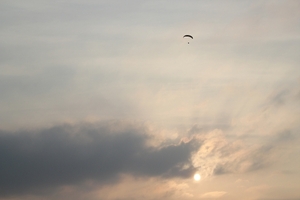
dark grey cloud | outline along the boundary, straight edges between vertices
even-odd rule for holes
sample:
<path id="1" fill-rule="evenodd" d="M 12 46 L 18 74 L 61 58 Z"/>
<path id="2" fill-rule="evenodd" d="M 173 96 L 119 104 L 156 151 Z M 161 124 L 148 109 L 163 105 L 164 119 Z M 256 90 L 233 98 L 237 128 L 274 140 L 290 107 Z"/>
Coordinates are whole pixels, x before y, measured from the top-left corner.
<path id="1" fill-rule="evenodd" d="M 0 196 L 27 193 L 34 193 L 56 188 L 63 185 L 75 185 L 87 180 L 93 180 L 101 184 L 113 183 L 118 180 L 118 175 L 125 173 L 137 176 L 152 176 L 165 178 L 174 177 L 180 177 L 184 178 L 190 176 L 195 170 L 190 161 L 191 155 L 198 147 L 197 143 L 192 140 L 190 142 L 156 147 L 147 145 L 147 142 L 151 137 L 146 128 L 142 126 L 130 125 L 119 122 L 111 122 L 100 124 L 83 124 L 74 126 L 70 125 L 62 125 L 46 129 L 31 131 L 20 131 L 14 132 L 0 131 Z"/>

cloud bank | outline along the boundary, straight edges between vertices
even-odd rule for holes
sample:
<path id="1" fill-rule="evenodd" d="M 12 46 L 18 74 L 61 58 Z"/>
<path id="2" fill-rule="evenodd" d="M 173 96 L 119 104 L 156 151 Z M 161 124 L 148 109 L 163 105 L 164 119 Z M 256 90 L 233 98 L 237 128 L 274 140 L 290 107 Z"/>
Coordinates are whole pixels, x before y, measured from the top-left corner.
<path id="1" fill-rule="evenodd" d="M 125 124 L 117 121 L 113 123 L 93 125 L 89 124 L 74 125 L 63 125 L 41 130 L 35 131 L 0 132 L 0 158 L 3 162 L 0 165 L 0 196 L 22 193 L 33 193 L 56 188 L 60 186 L 79 184 L 90 179 L 101 184 L 106 184 L 118 181 L 119 175 L 124 174 L 133 174 L 136 176 L 147 176 L 167 178 L 174 177 L 188 178 L 195 170 L 191 163 L 191 155 L 200 146 L 193 140 L 186 142 L 182 142 L 178 144 L 151 146 L 146 143 L 152 138 L 145 127 Z"/>

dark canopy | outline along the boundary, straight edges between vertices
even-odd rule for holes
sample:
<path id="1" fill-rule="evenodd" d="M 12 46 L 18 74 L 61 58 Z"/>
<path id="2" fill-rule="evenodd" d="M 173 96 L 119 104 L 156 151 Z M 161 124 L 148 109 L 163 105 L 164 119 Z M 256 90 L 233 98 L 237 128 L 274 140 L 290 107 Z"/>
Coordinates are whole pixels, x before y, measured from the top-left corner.
<path id="1" fill-rule="evenodd" d="M 192 38 L 193 40 L 193 36 L 189 35 L 184 35 L 183 38 L 188 37 Z"/>

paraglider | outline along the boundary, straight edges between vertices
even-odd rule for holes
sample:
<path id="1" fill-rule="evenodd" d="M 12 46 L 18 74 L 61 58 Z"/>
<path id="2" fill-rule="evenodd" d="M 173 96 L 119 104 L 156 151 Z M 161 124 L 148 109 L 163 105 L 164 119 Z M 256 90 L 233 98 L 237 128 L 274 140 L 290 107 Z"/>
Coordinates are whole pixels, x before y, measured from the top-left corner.
<path id="1" fill-rule="evenodd" d="M 183 38 L 189 38 L 193 39 L 193 36 L 189 35 L 184 35 Z M 188 43 L 189 45 L 189 42 Z"/>

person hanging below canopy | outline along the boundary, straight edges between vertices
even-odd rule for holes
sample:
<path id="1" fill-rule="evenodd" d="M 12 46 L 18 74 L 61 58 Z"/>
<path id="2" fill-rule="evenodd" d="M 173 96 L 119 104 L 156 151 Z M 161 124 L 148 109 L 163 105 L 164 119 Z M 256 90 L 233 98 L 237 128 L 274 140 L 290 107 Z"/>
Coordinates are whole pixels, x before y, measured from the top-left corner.
<path id="1" fill-rule="evenodd" d="M 184 35 L 183 38 L 189 38 L 193 39 L 193 36 L 189 35 Z M 189 45 L 189 40 L 188 43 Z"/>

